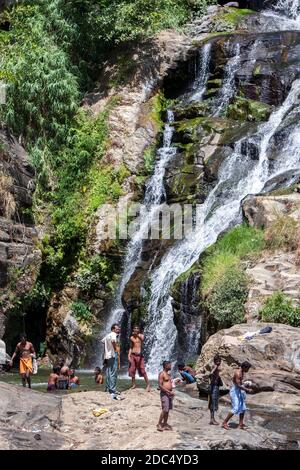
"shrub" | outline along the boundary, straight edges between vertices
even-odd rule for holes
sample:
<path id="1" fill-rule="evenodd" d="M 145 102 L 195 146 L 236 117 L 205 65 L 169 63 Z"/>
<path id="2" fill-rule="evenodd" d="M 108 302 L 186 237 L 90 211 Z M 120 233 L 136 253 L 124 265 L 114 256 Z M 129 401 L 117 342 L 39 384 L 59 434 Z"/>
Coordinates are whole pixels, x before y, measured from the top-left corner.
<path id="1" fill-rule="evenodd" d="M 260 319 L 266 322 L 270 322 L 288 324 L 296 327 L 300 327 L 300 306 L 294 306 L 291 299 L 287 295 L 280 291 L 279 291 L 272 294 L 265 302 L 260 312 Z"/>
<path id="2" fill-rule="evenodd" d="M 91 321 L 93 316 L 88 305 L 83 301 L 81 300 L 77 300 L 72 303 L 71 308 L 72 312 L 77 320 L 80 322 L 87 323 Z"/>
<path id="3" fill-rule="evenodd" d="M 287 215 L 278 213 L 275 219 L 265 231 L 265 237 L 266 243 L 268 248 L 273 250 L 280 249 L 284 249 L 288 251 L 293 251 L 297 249 L 297 246 L 300 232 L 298 224 L 293 218 Z"/>
<path id="4" fill-rule="evenodd" d="M 113 268 L 112 264 L 106 257 L 98 255 L 94 255 L 88 262 L 81 261 L 79 269 L 74 278 L 74 282 L 76 286 L 80 288 L 84 292 L 89 292 L 95 287 L 101 283 L 107 284 L 112 278 Z"/>
<path id="5" fill-rule="evenodd" d="M 223 275 L 207 298 L 206 305 L 208 308 L 209 312 L 215 320 L 217 320 L 221 327 L 229 327 L 236 323 L 240 323 L 244 321 L 244 304 L 248 295 L 248 279 L 245 273 L 241 270 L 235 267 L 232 267 Z"/>
<path id="6" fill-rule="evenodd" d="M 265 245 L 263 231 L 258 229 L 253 228 L 245 224 L 239 226 L 234 228 L 229 231 L 213 245 L 206 250 L 202 264 L 203 268 L 202 281 L 202 291 L 204 296 L 208 294 L 220 280 L 227 271 L 227 270 L 237 266 L 242 259 L 255 257 L 264 249 Z"/>

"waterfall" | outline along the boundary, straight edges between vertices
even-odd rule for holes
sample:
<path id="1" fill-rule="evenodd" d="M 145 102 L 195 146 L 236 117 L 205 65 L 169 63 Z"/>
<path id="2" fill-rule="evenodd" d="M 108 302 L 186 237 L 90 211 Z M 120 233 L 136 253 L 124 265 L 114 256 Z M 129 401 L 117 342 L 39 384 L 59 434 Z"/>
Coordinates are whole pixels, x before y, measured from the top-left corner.
<path id="1" fill-rule="evenodd" d="M 163 146 L 157 150 L 157 157 L 153 175 L 150 177 L 145 186 L 144 206 L 139 216 L 140 225 L 138 231 L 135 232 L 128 244 L 123 265 L 123 270 L 117 290 L 115 295 L 113 307 L 108 315 L 105 327 L 101 333 L 102 336 L 108 332 L 112 324 L 116 322 L 121 322 L 124 314 L 124 309 L 122 301 L 122 296 L 125 288 L 135 270 L 140 262 L 143 242 L 147 237 L 148 231 L 151 221 L 159 209 L 157 206 L 165 201 L 166 195 L 163 181 L 167 165 L 174 156 L 176 152 L 176 148 L 171 146 L 174 129 L 172 125 L 174 120 L 174 116 L 171 110 L 167 110 L 167 122 L 165 126 L 163 137 Z M 190 101 L 200 101 L 205 91 L 209 73 L 209 67 L 211 52 L 211 43 L 207 43 L 199 53 L 199 57 L 195 64 L 195 78 L 192 89 Z M 176 335 L 175 325 L 172 334 Z"/>
<path id="2" fill-rule="evenodd" d="M 192 88 L 192 93 L 189 101 L 201 101 L 206 88 L 207 81 L 209 76 L 209 69 L 211 54 L 212 43 L 206 43 L 200 50 L 198 54 L 198 60 L 196 61 L 195 78 Z"/>
<path id="3" fill-rule="evenodd" d="M 278 2 L 269 9 L 267 11 L 263 12 L 262 16 L 273 21 L 271 29 L 288 30 L 300 30 L 300 5 L 299 0 L 278 0 Z"/>
<path id="4" fill-rule="evenodd" d="M 164 255 L 158 268 L 153 271 L 150 277 L 151 285 L 151 292 L 148 310 L 148 319 L 145 334 L 146 341 L 145 348 L 148 356 L 147 368 L 150 373 L 156 373 L 162 361 L 168 358 L 175 359 L 175 350 L 177 335 L 173 317 L 172 300 L 169 293 L 172 285 L 178 276 L 189 269 L 198 259 L 200 255 L 207 247 L 216 242 L 219 235 L 226 230 L 242 221 L 241 202 L 247 195 L 260 193 L 268 182 L 278 175 L 288 171 L 295 171 L 294 177 L 300 174 L 300 140 L 298 136 L 300 129 L 300 124 L 295 124 L 286 141 L 281 143 L 280 157 L 271 166 L 268 157 L 268 148 L 272 139 L 288 115 L 300 110 L 299 102 L 300 88 L 300 80 L 296 80 L 293 85 L 286 99 L 279 109 L 273 112 L 267 122 L 260 125 L 257 132 L 248 140 L 256 143 L 259 149 L 259 160 L 253 160 L 250 155 L 241 152 L 243 139 L 237 142 L 232 153 L 222 164 L 219 171 L 217 184 L 197 212 L 197 231 L 190 234 L 183 240 L 178 242 Z"/>
<path id="5" fill-rule="evenodd" d="M 148 230 L 151 220 L 157 210 L 157 205 L 162 203 L 165 199 L 165 191 L 163 181 L 166 167 L 169 162 L 176 153 L 176 149 L 171 146 L 172 137 L 174 128 L 172 126 L 174 119 L 173 113 L 170 109 L 167 113 L 167 122 L 165 126 L 163 137 L 163 146 L 157 152 L 157 162 L 155 166 L 154 173 L 148 181 L 146 185 L 144 201 L 145 205 L 142 208 L 139 217 L 140 224 L 139 230 L 135 232 L 128 244 L 123 266 L 124 266 L 120 282 L 116 293 L 113 307 L 110 313 L 104 330 L 101 334 L 106 334 L 110 329 L 111 324 L 121 321 L 124 313 L 124 308 L 122 302 L 122 297 L 125 287 L 136 268 L 140 260 L 143 242 L 144 239 L 147 238 Z M 152 204 L 156 206 L 151 209 Z"/>
<path id="6" fill-rule="evenodd" d="M 273 6 L 274 10 L 279 12 L 284 15 L 293 19 L 296 19 L 299 13 L 300 6 L 299 5 L 299 0 L 280 0 Z"/>
<path id="7" fill-rule="evenodd" d="M 234 94 L 235 90 L 235 75 L 238 69 L 240 62 L 240 44 L 235 44 L 233 51 L 233 57 L 229 59 L 225 68 L 224 73 L 224 78 L 222 86 L 218 94 L 214 112 L 213 115 L 218 116 L 221 114 L 222 110 L 226 108 Z"/>

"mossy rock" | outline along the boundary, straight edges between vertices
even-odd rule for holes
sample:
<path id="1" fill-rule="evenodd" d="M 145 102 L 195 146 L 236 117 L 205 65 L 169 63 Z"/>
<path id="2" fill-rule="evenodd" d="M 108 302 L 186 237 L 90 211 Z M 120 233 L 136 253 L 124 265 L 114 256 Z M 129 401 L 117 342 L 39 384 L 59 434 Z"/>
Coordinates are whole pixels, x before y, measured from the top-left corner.
<path id="1" fill-rule="evenodd" d="M 272 111 L 272 107 L 265 103 L 258 101 L 249 99 L 242 97 L 236 97 L 231 105 L 228 107 L 227 114 L 228 117 L 235 120 L 242 121 L 259 122 L 266 121 L 270 115 Z"/>
<path id="2" fill-rule="evenodd" d="M 191 119 L 199 117 L 203 117 L 207 114 L 209 107 L 209 103 L 205 101 L 201 101 L 203 102 L 194 102 L 192 103 L 182 104 L 173 108 L 174 117 L 176 121 L 180 121 L 186 119 Z"/>

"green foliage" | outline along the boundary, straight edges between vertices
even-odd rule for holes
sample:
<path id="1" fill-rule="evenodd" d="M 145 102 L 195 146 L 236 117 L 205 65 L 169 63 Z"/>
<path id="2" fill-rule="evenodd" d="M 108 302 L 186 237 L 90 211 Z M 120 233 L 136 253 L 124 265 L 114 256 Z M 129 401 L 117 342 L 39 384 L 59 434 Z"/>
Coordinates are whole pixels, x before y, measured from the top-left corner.
<path id="1" fill-rule="evenodd" d="M 79 96 L 77 78 L 73 72 L 67 53 L 57 45 L 52 34 L 47 32 L 47 18 L 43 15 L 39 5 L 29 5 L 33 2 L 26 2 L 1 15 L 2 19 L 10 22 L 10 29 L 5 35 L 5 41 L 0 42 L 0 78 L 5 79 L 7 86 L 7 99 L 6 106 L 1 107 L 1 118 L 10 125 L 17 136 L 22 135 L 26 143 L 33 143 L 38 139 L 44 142 L 48 141 L 62 142 L 68 125 L 77 108 Z"/>
<path id="2" fill-rule="evenodd" d="M 284 214 L 278 213 L 275 218 L 275 220 L 266 228 L 265 233 L 265 238 L 267 247 L 273 250 L 279 249 L 283 249 L 288 251 L 292 251 L 297 249 L 299 238 L 300 231 L 298 224 L 296 220 L 289 216 Z"/>
<path id="3" fill-rule="evenodd" d="M 105 284 L 109 283 L 113 276 L 114 267 L 110 260 L 106 257 L 98 255 L 96 255 L 87 261 L 79 261 L 79 268 L 74 278 L 74 282 L 77 287 L 83 292 L 91 292 L 93 288 L 97 287 L 100 284 Z"/>
<path id="4" fill-rule="evenodd" d="M 247 298 L 248 292 L 248 279 L 245 273 L 241 270 L 235 267 L 231 267 L 219 280 L 219 281 L 211 292 L 206 302 L 206 304 L 210 313 L 218 322 L 221 327 L 229 327 L 236 323 L 240 323 L 244 321 L 244 304 Z"/>
<path id="5" fill-rule="evenodd" d="M 287 295 L 280 291 L 279 291 L 272 294 L 265 302 L 260 312 L 260 319 L 266 322 L 271 322 L 287 324 L 292 325 L 290 326 L 300 327 L 300 305 L 294 306 L 291 299 Z"/>
<path id="6" fill-rule="evenodd" d="M 262 230 L 256 229 L 242 223 L 242 225 L 234 228 L 228 232 L 213 245 L 206 250 L 203 262 L 202 287 L 203 294 L 206 295 L 218 284 L 228 270 L 237 266 L 242 259 L 255 257 L 260 254 L 265 247 L 264 235 Z"/>
<path id="7" fill-rule="evenodd" d="M 88 305 L 84 301 L 80 300 L 79 300 L 72 302 L 71 308 L 72 312 L 77 320 L 81 323 L 89 323 L 92 319 L 93 316 Z"/>

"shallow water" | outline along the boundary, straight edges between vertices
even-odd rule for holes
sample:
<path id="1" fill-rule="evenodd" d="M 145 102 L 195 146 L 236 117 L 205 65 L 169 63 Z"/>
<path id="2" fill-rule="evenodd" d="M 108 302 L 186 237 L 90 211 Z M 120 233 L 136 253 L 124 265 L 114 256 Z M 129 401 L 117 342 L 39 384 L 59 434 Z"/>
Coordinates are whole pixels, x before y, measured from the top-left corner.
<path id="1" fill-rule="evenodd" d="M 93 370 L 77 370 L 76 373 L 80 380 L 80 387 L 77 389 L 68 390 L 67 393 L 74 393 L 85 391 L 105 391 L 105 385 L 99 385 L 95 383 Z M 50 375 L 50 370 L 46 369 L 39 369 L 38 373 L 32 376 L 32 389 L 41 392 L 46 392 L 49 373 Z M 0 374 L 0 381 L 11 384 L 21 385 L 21 380 L 18 371 L 14 371 Z M 124 391 L 130 388 L 132 380 L 125 376 L 127 372 L 121 371 L 117 386 L 118 391 Z M 136 383 L 137 388 L 142 388 L 146 386 L 144 380 L 137 378 Z M 156 386 L 158 381 L 150 381 L 152 386 Z M 59 393 L 66 393 L 63 391 L 56 391 Z"/>

